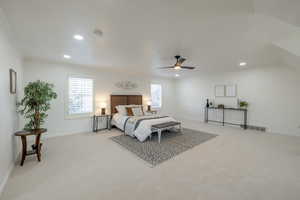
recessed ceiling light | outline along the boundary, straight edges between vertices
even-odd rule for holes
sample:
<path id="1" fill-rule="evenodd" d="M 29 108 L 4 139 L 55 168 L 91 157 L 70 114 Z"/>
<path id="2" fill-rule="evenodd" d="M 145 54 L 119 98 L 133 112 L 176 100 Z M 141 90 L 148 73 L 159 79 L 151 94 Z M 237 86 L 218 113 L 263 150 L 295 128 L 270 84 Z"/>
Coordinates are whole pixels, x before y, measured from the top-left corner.
<path id="1" fill-rule="evenodd" d="M 248 64 L 245 62 L 240 62 L 240 64 L 238 65 L 242 66 L 246 66 Z"/>
<path id="2" fill-rule="evenodd" d="M 175 77 L 179 77 L 180 75 L 179 74 L 175 74 Z"/>
<path id="3" fill-rule="evenodd" d="M 83 36 L 79 35 L 74 35 L 74 39 L 79 40 L 83 40 L 85 38 Z"/>
<path id="4" fill-rule="evenodd" d="M 70 59 L 72 57 L 69 55 L 64 54 L 66 55 L 62 56 L 66 59 Z"/>

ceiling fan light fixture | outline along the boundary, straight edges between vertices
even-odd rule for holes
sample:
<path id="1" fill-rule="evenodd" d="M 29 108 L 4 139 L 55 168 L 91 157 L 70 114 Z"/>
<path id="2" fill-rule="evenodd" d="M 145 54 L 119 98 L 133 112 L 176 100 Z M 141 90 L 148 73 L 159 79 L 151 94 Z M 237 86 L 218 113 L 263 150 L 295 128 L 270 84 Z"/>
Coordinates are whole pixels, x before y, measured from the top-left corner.
<path id="1" fill-rule="evenodd" d="M 239 65 L 242 66 L 246 66 L 248 64 L 245 62 L 240 62 Z"/>
<path id="2" fill-rule="evenodd" d="M 66 59 L 71 59 L 71 56 L 66 54 L 65 54 L 62 56 Z"/>
<path id="3" fill-rule="evenodd" d="M 74 39 L 79 40 L 79 41 L 84 39 L 85 38 L 81 35 L 77 34 L 73 36 Z"/>
<path id="4" fill-rule="evenodd" d="M 178 70 L 176 71 L 181 70 L 191 70 L 195 69 L 195 67 L 189 66 L 185 66 L 181 65 L 186 61 L 186 58 L 184 58 L 178 55 L 175 56 L 176 62 L 175 64 L 171 66 L 161 67 L 158 69 L 167 69 Z"/>

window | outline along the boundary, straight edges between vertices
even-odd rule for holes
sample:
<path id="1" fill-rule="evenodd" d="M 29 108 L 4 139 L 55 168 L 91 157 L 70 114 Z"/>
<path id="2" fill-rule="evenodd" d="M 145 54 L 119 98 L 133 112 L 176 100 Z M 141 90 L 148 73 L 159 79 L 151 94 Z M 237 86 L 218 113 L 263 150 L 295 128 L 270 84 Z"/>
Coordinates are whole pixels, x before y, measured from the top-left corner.
<path id="1" fill-rule="evenodd" d="M 152 107 L 157 108 L 161 108 L 162 104 L 162 88 L 160 84 L 151 84 L 151 97 Z"/>
<path id="2" fill-rule="evenodd" d="M 93 79 L 83 78 L 70 77 L 68 83 L 69 87 L 68 95 L 69 93 L 68 100 L 69 103 L 68 108 L 68 114 L 70 115 L 74 115 L 89 114 L 93 112 L 93 107 L 94 109 L 93 102 Z"/>

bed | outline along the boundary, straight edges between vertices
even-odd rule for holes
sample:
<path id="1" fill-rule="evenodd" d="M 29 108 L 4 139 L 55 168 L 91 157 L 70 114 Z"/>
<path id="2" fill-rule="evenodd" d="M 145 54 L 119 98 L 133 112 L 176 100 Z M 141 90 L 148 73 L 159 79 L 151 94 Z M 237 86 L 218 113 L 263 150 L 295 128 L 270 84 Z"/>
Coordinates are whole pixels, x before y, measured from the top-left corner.
<path id="1" fill-rule="evenodd" d="M 152 131 L 151 129 L 152 125 L 168 122 L 176 121 L 175 119 L 169 116 L 153 114 L 145 114 L 141 115 L 133 116 L 129 116 L 120 111 L 120 108 L 127 107 L 136 107 L 140 106 L 142 110 L 142 95 L 111 95 L 111 104 L 112 122 L 111 120 L 112 125 L 124 132 L 124 134 L 128 135 L 132 137 L 136 137 L 139 141 L 143 142 L 151 135 Z"/>

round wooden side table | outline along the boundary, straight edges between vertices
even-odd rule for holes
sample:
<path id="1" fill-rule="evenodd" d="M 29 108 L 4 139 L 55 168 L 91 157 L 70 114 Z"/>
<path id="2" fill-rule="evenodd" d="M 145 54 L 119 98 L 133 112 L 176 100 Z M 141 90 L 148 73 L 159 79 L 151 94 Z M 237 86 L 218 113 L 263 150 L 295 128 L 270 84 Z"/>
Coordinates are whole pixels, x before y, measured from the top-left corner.
<path id="1" fill-rule="evenodd" d="M 22 137 L 21 138 L 22 144 L 22 154 L 21 161 L 20 165 L 23 166 L 26 156 L 32 155 L 36 154 L 39 162 L 41 161 L 41 149 L 42 143 L 40 143 L 40 139 L 42 134 L 48 131 L 46 130 L 48 129 L 36 129 L 38 130 L 26 131 L 19 131 L 14 134 L 16 136 Z M 27 136 L 35 136 L 35 143 L 36 144 L 32 145 L 32 149 L 31 151 L 27 151 Z"/>

